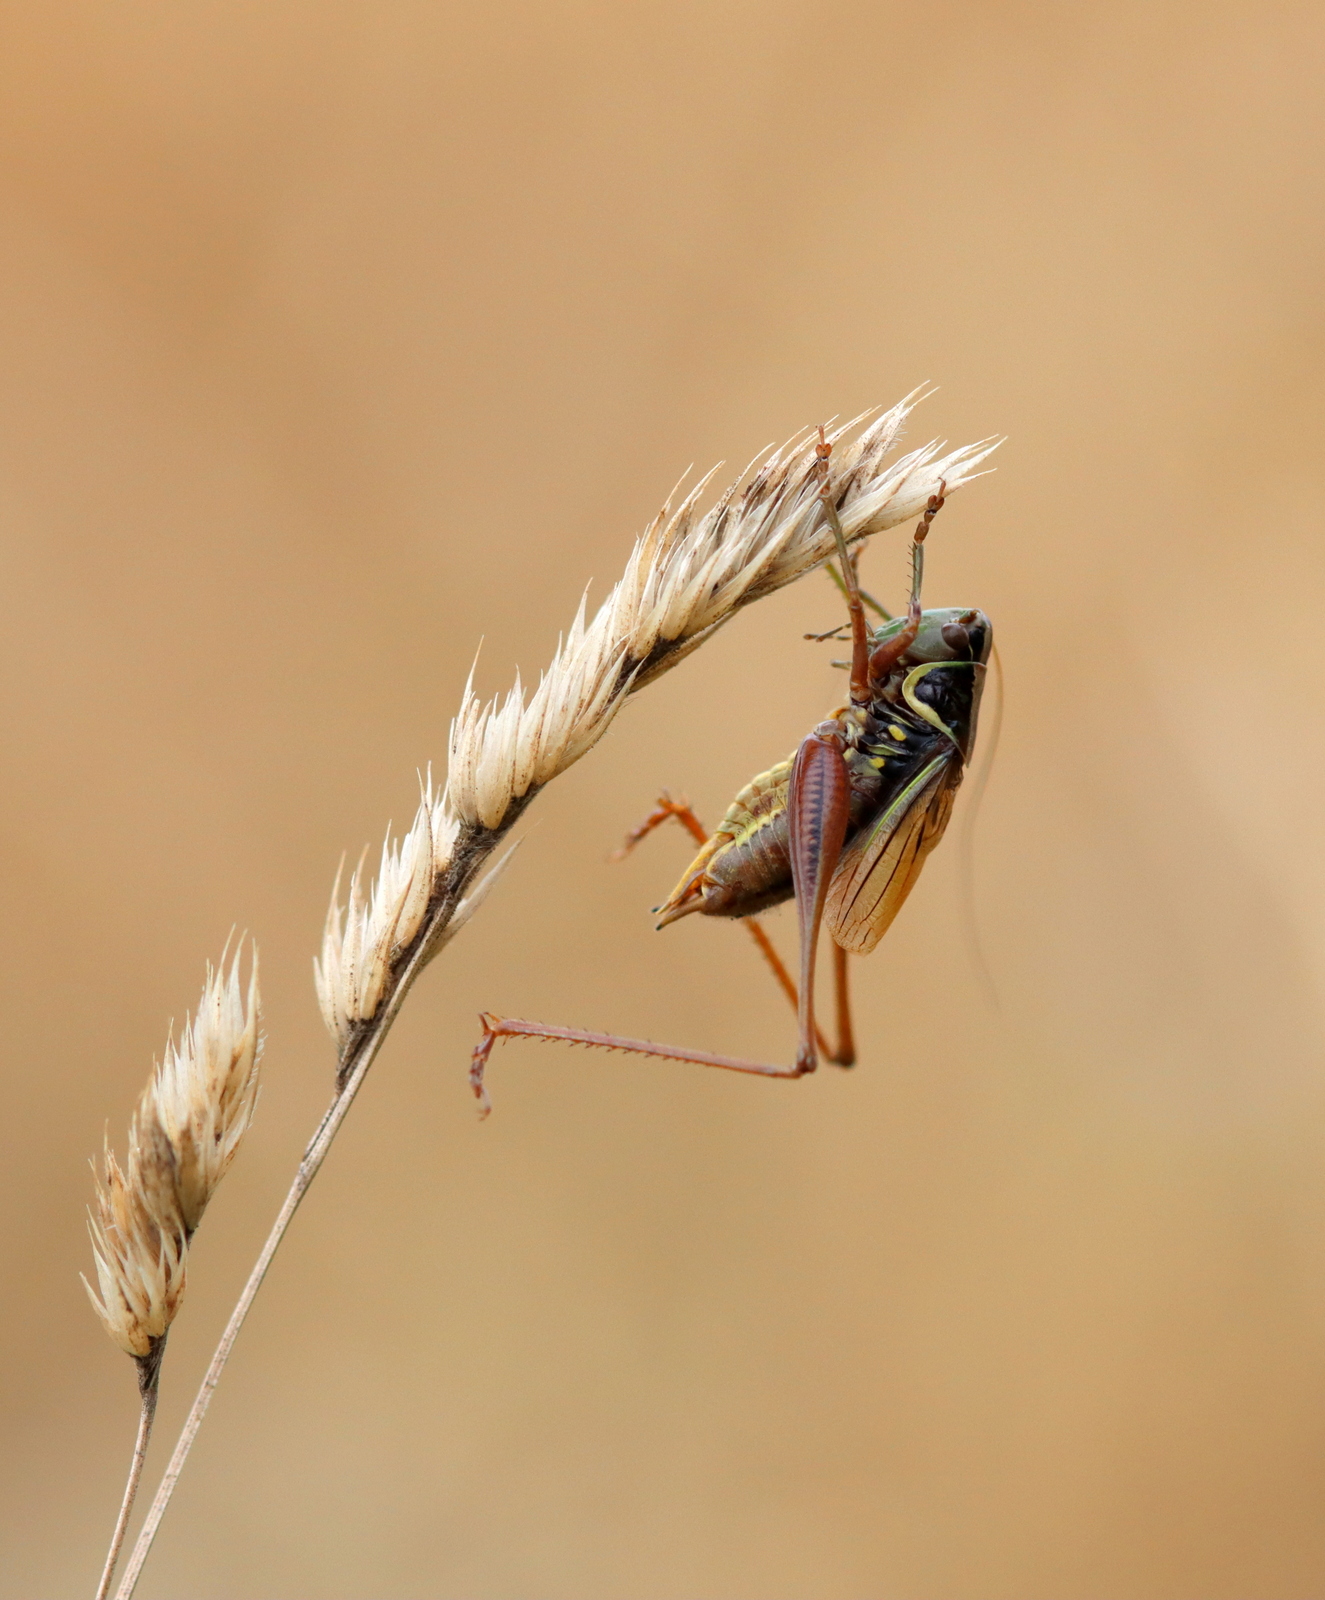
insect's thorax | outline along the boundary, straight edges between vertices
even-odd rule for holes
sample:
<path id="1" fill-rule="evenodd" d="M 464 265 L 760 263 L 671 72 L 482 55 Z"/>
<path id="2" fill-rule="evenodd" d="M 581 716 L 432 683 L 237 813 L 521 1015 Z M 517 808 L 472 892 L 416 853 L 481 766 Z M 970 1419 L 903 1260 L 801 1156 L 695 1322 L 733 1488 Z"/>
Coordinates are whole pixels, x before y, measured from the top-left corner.
<path id="1" fill-rule="evenodd" d="M 878 699 L 867 709 L 846 707 L 835 715 L 848 743 L 844 758 L 852 783 L 851 825 L 852 831 L 868 822 L 938 755 L 952 752 L 954 741 L 901 705 Z"/>

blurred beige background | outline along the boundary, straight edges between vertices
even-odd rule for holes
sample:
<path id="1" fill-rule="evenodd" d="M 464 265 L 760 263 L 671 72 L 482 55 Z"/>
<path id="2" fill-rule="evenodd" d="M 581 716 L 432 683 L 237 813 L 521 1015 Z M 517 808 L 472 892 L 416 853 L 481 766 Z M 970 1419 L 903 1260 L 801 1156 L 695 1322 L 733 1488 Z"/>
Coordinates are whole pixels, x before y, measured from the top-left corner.
<path id="1" fill-rule="evenodd" d="M 910 439 L 1009 434 L 995 474 L 955 498 L 931 538 L 929 602 L 983 605 L 997 623 L 1008 678 L 1006 733 L 975 836 L 972 892 L 1002 1008 L 991 1010 L 966 950 L 961 852 L 951 839 L 859 983 L 862 1068 L 787 1085 L 517 1044 L 495 1062 L 493 1120 L 477 1124 L 464 1073 L 480 1006 L 781 1058 L 793 1029 L 739 934 L 694 922 L 655 936 L 648 914 L 688 857 L 679 833 L 610 868 L 604 854 L 668 783 L 711 816 L 822 714 L 838 682 L 804 632 L 837 614 L 817 577 L 760 606 L 630 707 L 608 741 L 537 803 L 509 879 L 412 998 L 245 1331 L 140 1590 L 144 1600 L 595 1600 L 1293 1600 L 1325 1594 L 1325 907 L 1321 301 L 1324 12 L 1311 5 L 644 3 L 47 3 L 4 6 L 0 28 L 0 513 L 3 517 L 5 1060 L 2 1595 L 89 1595 L 113 1519 L 135 1418 L 134 1376 L 84 1305 L 86 1157 L 123 1127 L 153 1057 L 236 923 L 262 942 L 270 1051 L 259 1122 L 202 1231 L 168 1361 L 152 1479 L 327 1092 L 333 1063 L 308 980 L 336 860 L 412 812 L 417 767 L 436 760 L 478 640 L 486 690 L 544 662 L 587 580 L 599 597 L 676 475 L 937 380 Z M 901 592 L 905 535 L 870 553 L 870 584 Z"/>

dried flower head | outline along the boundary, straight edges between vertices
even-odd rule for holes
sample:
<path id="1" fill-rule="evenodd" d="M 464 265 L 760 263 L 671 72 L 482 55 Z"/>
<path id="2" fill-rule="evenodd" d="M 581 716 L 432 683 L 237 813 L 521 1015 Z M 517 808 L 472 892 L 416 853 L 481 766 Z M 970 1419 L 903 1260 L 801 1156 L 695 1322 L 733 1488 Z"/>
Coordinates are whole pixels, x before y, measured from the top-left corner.
<path id="1" fill-rule="evenodd" d="M 413 825 L 398 843 L 386 834 L 377 878 L 365 888 L 363 859 L 350 878 L 348 904 L 341 907 L 338 874 L 325 927 L 320 960 L 315 961 L 315 978 L 323 1019 L 343 1051 L 357 1024 L 374 1016 L 387 989 L 394 962 L 416 937 L 426 914 L 435 883 L 448 864 L 458 828 L 443 799 L 435 795 L 430 778 L 426 781 Z"/>
<path id="2" fill-rule="evenodd" d="M 627 696 L 677 663 L 746 605 L 790 583 L 833 555 L 834 538 L 823 509 L 814 434 L 806 432 L 766 457 L 749 478 L 743 475 L 703 514 L 698 507 L 711 473 L 676 508 L 669 502 L 634 547 L 623 576 L 587 625 L 583 606 L 527 704 L 519 678 L 503 702 L 480 703 L 469 684 L 452 729 L 448 786 L 451 808 L 470 827 L 496 833 L 512 819 L 512 808 L 577 760 L 601 737 Z M 889 462 L 887 458 L 920 390 L 853 435 L 855 422 L 833 431 L 829 490 L 848 540 L 856 541 L 915 518 L 943 483 L 948 494 L 969 480 L 997 443 L 988 440 L 943 454 L 935 442 Z"/>
<path id="3" fill-rule="evenodd" d="M 314 961 L 315 981 L 323 1018 L 343 1057 L 358 1028 L 376 1016 L 403 958 L 416 941 L 433 900 L 447 880 L 460 827 L 445 795 L 436 795 L 429 775 L 424 781 L 419 807 L 410 830 L 397 842 L 388 832 L 383 844 L 378 875 L 365 887 L 363 859 L 351 876 L 347 902 L 342 906 L 338 873 L 325 925 L 320 958 Z M 427 959 L 432 959 L 480 905 L 509 858 L 509 854 L 458 902 L 439 938 L 430 945 Z"/>
<path id="4" fill-rule="evenodd" d="M 177 1313 L 184 1292 L 188 1244 L 251 1121 L 256 1100 L 261 1048 L 256 950 L 246 991 L 240 990 L 238 949 L 227 971 L 224 958 L 216 972 L 209 967 L 196 1016 L 186 1022 L 178 1042 L 171 1038 L 131 1119 L 127 1157 L 122 1168 L 107 1145 L 90 1222 L 100 1299 L 84 1281 L 93 1305 L 112 1340 L 139 1359 L 149 1356 Z"/>

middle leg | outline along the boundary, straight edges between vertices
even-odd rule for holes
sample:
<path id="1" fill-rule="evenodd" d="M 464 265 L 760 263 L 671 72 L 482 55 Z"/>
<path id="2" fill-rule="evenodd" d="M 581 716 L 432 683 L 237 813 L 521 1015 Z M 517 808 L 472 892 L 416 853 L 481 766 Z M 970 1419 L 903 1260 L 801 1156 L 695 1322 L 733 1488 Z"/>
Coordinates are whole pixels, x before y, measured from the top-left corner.
<path id="1" fill-rule="evenodd" d="M 833 946 L 834 966 L 834 987 L 836 1014 L 837 1050 L 827 1057 L 834 1063 L 845 1068 L 856 1065 L 856 1055 L 850 1005 L 848 974 L 849 953 L 834 942 Z"/>

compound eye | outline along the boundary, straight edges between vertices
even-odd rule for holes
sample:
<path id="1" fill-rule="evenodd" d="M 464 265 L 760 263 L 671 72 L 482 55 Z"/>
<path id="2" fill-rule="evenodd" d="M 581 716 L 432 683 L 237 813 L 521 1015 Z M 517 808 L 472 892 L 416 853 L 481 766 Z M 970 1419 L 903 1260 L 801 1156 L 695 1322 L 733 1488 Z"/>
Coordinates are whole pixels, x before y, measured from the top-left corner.
<path id="1" fill-rule="evenodd" d="M 959 623 L 949 623 L 942 626 L 941 635 L 945 643 L 954 651 L 958 658 L 971 659 L 970 637 L 966 627 Z"/>

